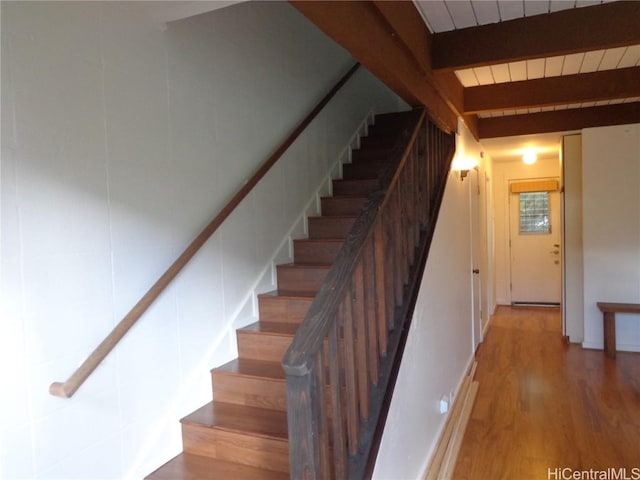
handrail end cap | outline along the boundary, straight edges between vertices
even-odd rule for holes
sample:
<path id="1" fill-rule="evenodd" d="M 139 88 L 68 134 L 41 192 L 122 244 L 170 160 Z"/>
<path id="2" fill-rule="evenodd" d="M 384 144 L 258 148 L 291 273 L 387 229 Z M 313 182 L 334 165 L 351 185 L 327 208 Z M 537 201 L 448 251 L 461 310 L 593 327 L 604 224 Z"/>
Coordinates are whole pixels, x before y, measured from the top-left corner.
<path id="1" fill-rule="evenodd" d="M 59 382 L 53 382 L 49 388 L 49 393 L 54 396 L 65 398 L 71 398 L 71 393 L 67 389 L 65 383 Z"/>

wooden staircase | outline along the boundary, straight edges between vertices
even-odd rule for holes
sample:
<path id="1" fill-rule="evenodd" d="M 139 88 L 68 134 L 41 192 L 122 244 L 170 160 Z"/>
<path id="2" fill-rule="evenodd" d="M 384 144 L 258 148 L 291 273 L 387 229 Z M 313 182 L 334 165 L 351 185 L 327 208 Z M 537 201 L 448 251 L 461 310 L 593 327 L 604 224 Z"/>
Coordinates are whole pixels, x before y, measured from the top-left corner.
<path id="1" fill-rule="evenodd" d="M 237 330 L 238 358 L 212 370 L 213 401 L 182 419 L 183 452 L 147 477 L 154 480 L 199 479 L 289 479 L 289 455 L 285 375 L 280 363 L 344 241 L 371 193 L 380 189 L 380 177 L 396 159 L 391 154 L 403 135 L 407 113 L 378 115 L 367 137 L 361 139 L 360 149 L 352 151 L 352 163 L 343 165 L 343 179 L 333 181 L 333 196 L 321 198 L 322 215 L 308 218 L 309 238 L 294 240 L 294 263 L 277 266 L 277 291 L 259 295 L 259 321 Z"/>

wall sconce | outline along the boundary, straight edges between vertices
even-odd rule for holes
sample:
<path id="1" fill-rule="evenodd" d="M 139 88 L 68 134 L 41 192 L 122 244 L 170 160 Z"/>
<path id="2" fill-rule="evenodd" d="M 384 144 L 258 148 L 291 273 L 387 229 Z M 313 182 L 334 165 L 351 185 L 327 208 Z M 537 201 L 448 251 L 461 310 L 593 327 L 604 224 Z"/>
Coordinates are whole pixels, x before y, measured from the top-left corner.
<path id="1" fill-rule="evenodd" d="M 537 155 L 535 151 L 531 150 L 526 150 L 528 151 L 525 151 L 522 157 L 522 161 L 526 164 L 528 165 L 532 165 L 536 163 L 537 159 Z"/>
<path id="2" fill-rule="evenodd" d="M 455 159 L 452 166 L 452 170 L 459 171 L 460 173 L 460 180 L 463 181 L 467 176 L 470 170 L 477 168 L 478 164 L 478 160 L 472 157 L 466 157 L 460 156 Z"/>

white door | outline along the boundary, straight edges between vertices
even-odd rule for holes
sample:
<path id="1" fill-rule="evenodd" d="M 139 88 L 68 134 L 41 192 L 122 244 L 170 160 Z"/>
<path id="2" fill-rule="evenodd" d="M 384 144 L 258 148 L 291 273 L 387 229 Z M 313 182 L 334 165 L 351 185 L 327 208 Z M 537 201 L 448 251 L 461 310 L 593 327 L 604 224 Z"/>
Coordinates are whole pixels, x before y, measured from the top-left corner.
<path id="1" fill-rule="evenodd" d="M 561 301 L 561 241 L 560 196 L 558 191 L 542 192 L 510 193 L 511 294 L 511 304 L 540 304 L 559 305 Z"/>

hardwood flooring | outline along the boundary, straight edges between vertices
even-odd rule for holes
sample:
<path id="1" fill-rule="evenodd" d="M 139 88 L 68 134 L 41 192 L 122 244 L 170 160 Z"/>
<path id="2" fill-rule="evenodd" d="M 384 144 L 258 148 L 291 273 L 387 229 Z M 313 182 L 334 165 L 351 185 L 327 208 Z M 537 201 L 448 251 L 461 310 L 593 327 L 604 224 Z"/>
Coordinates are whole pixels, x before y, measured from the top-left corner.
<path id="1" fill-rule="evenodd" d="M 499 307 L 495 315 L 484 343 L 478 351 L 478 367 L 475 379 L 479 381 L 479 391 L 465 435 L 453 478 L 457 480 L 543 480 L 565 478 L 558 469 L 564 468 L 582 471 L 626 468 L 626 476 L 611 476 L 607 478 L 640 478 L 640 354 L 619 352 L 616 359 L 607 358 L 602 351 L 584 350 L 579 345 L 566 345 L 561 336 L 561 317 L 558 309 Z M 605 478 L 598 476 L 580 476 L 574 478 Z"/>

